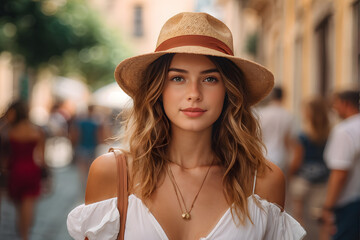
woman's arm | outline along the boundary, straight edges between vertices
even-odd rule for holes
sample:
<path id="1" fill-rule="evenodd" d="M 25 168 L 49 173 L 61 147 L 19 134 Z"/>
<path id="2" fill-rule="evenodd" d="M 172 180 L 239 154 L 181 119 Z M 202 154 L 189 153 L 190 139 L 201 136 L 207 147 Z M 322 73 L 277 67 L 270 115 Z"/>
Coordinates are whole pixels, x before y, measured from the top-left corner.
<path id="1" fill-rule="evenodd" d="M 91 165 L 89 172 L 86 189 L 85 198 L 85 205 L 89 204 L 112 198 L 117 196 L 117 168 L 116 161 L 115 157 L 113 153 L 107 153 L 95 159 Z"/>
<path id="2" fill-rule="evenodd" d="M 294 155 L 292 160 L 290 164 L 289 171 L 289 177 L 293 176 L 298 170 L 301 167 L 303 159 L 304 153 L 304 149 L 302 145 L 298 142 L 296 142 L 294 150 Z"/>
<path id="3" fill-rule="evenodd" d="M 257 195 L 266 200 L 279 206 L 283 211 L 285 202 L 285 177 L 281 169 L 271 162 L 268 162 L 269 169 L 267 167 L 263 174 L 259 175 L 256 185 L 255 191 Z"/>

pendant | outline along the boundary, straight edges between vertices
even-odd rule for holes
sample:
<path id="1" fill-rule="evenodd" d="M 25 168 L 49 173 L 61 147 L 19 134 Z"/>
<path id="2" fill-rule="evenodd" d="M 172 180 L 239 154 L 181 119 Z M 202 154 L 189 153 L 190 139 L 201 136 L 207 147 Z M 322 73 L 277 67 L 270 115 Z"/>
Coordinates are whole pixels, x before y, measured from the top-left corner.
<path id="1" fill-rule="evenodd" d="M 182 218 L 185 220 L 190 220 L 190 213 L 185 212 L 185 213 L 182 214 Z"/>

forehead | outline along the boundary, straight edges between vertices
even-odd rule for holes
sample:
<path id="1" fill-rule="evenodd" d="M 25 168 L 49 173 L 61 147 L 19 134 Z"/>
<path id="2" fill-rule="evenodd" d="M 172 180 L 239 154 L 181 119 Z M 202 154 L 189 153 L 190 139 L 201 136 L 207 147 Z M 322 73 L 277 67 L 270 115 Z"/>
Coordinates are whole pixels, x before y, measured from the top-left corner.
<path id="1" fill-rule="evenodd" d="M 177 68 L 186 70 L 197 69 L 201 70 L 212 69 L 216 69 L 216 67 L 214 63 L 210 60 L 210 58 L 204 55 L 177 53 L 179 54 L 175 54 L 171 62 L 170 67 L 171 68 Z"/>

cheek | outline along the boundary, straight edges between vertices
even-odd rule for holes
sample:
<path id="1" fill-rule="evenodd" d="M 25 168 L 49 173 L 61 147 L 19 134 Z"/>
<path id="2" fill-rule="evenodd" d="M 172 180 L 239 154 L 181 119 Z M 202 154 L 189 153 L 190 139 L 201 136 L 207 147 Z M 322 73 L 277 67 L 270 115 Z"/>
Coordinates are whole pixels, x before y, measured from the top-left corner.
<path id="1" fill-rule="evenodd" d="M 177 99 L 177 95 L 175 90 L 175 92 L 170 88 L 165 88 L 162 95 L 162 100 L 165 113 L 167 115 L 173 111 L 176 107 L 178 102 Z"/>
<path id="2" fill-rule="evenodd" d="M 214 112 L 215 113 L 217 118 L 220 116 L 223 109 L 225 98 L 225 90 L 223 91 L 219 91 L 213 92 L 209 98 L 211 101 L 210 105 L 211 104 L 213 106 Z"/>
<path id="3" fill-rule="evenodd" d="M 171 101 L 172 91 L 170 87 L 166 86 L 165 87 L 162 94 L 162 100 L 164 104 L 164 106 L 167 102 Z"/>
<path id="4" fill-rule="evenodd" d="M 222 108 L 225 98 L 225 89 L 219 89 L 219 90 L 214 92 L 212 95 L 213 96 L 212 98 L 215 104 L 216 104 Z"/>

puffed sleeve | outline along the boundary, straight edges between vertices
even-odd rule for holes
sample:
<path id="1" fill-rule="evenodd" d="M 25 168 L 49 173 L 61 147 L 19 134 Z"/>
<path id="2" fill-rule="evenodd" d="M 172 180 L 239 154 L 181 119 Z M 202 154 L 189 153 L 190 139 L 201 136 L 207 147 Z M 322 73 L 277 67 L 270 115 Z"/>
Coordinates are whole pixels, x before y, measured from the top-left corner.
<path id="1" fill-rule="evenodd" d="M 306 234 L 306 232 L 300 224 L 292 217 L 287 213 L 285 211 L 281 211 L 279 207 L 273 204 L 268 204 L 268 221 L 266 233 L 266 239 L 271 240 L 271 239 L 286 240 L 300 240 L 304 238 Z"/>
<path id="2" fill-rule="evenodd" d="M 89 240 L 102 239 L 116 240 L 119 231 L 120 225 L 120 218 L 119 213 L 117 207 L 117 198 L 113 198 L 107 200 L 87 205 L 82 204 L 71 211 L 68 216 L 67 221 L 67 226 L 70 236 L 76 240 L 83 240 L 86 236 Z"/>

